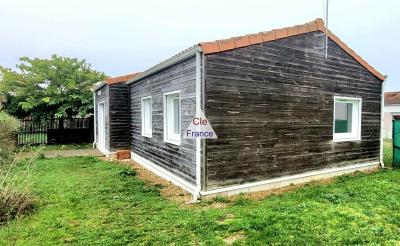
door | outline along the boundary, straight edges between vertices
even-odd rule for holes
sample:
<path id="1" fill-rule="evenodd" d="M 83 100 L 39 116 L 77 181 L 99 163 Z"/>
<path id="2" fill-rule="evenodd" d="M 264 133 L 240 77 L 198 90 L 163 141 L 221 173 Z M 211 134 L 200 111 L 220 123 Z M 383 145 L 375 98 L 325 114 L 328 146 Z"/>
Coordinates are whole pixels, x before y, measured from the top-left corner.
<path id="1" fill-rule="evenodd" d="M 104 103 L 99 103 L 98 106 L 98 144 L 100 149 L 104 151 L 105 149 L 105 114 Z"/>

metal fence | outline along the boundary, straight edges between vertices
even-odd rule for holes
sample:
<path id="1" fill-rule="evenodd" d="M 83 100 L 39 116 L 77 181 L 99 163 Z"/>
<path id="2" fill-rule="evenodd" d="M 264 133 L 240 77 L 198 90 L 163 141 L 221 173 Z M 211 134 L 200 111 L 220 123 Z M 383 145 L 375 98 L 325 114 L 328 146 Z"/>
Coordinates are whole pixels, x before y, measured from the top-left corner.
<path id="1" fill-rule="evenodd" d="M 43 121 L 25 120 L 27 119 L 20 120 L 20 128 L 17 134 L 16 139 L 18 145 L 50 144 L 85 143 L 89 143 L 93 141 L 93 116 L 88 118 L 55 119 Z"/>

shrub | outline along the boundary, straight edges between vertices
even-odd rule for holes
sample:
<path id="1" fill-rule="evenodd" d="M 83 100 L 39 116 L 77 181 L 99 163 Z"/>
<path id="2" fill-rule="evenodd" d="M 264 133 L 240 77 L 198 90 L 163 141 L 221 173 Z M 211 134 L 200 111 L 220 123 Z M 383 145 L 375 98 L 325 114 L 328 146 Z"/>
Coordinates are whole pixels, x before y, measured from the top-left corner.
<path id="1" fill-rule="evenodd" d="M 28 213 L 33 210 L 35 203 L 35 199 L 31 189 L 30 172 L 31 166 L 34 161 L 34 157 L 32 159 L 19 162 L 14 161 L 10 163 L 1 166 L 0 172 L 0 225 L 8 222 L 24 214 Z"/>
<path id="2" fill-rule="evenodd" d="M 15 118 L 9 115 L 4 112 L 0 111 L 0 165 L 1 165 L 7 162 L 11 157 L 15 148 L 15 134 L 19 127 L 19 121 Z"/>

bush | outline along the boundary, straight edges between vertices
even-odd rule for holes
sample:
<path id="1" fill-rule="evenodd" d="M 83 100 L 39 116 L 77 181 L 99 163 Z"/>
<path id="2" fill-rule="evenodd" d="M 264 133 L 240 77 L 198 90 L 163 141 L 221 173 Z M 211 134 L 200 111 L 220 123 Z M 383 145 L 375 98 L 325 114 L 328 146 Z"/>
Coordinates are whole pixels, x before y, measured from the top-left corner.
<path id="1" fill-rule="evenodd" d="M 9 115 L 4 112 L 0 111 L 0 165 L 1 165 L 7 162 L 11 157 L 15 149 L 15 135 L 19 127 L 19 121 L 15 118 Z"/>
<path id="2" fill-rule="evenodd" d="M 28 213 L 33 210 L 36 201 L 32 192 L 30 174 L 31 166 L 35 159 L 34 158 L 20 162 L 15 161 L 1 166 L 0 173 L 0 225 L 4 224 L 20 216 Z"/>

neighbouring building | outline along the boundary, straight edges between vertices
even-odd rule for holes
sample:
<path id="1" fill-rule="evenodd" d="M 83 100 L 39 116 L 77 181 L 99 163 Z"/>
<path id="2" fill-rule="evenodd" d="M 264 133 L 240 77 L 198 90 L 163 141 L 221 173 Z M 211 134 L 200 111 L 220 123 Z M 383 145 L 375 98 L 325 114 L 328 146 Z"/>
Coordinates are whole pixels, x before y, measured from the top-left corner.
<path id="1" fill-rule="evenodd" d="M 111 90 L 98 87 L 96 93 L 96 114 L 104 123 L 97 123 L 97 141 L 99 148 L 107 153 L 117 149 L 110 144 L 112 137 L 112 125 L 124 125 L 118 136 L 124 147 L 129 146 L 132 159 L 164 178 L 169 180 L 190 192 L 196 197 L 206 197 L 221 193 L 227 195 L 278 187 L 377 167 L 381 164 L 382 142 L 381 134 L 382 86 L 384 77 L 325 27 L 321 18 L 306 24 L 227 39 L 200 43 L 152 67 L 120 84 L 124 91 L 119 97 L 117 106 L 113 105 L 112 95 L 99 90 Z M 198 110 L 202 109 L 219 138 L 198 140 L 183 138 L 187 128 Z M 112 117 L 111 112 L 102 114 L 97 111 L 102 103 L 107 107 L 123 108 L 118 117 Z M 327 59 L 325 55 L 325 40 L 327 34 L 328 40 Z M 100 95 L 110 95 L 109 99 L 102 99 Z M 124 124 L 114 124 L 121 120 Z"/>
<path id="2" fill-rule="evenodd" d="M 392 139 L 392 121 L 394 116 L 400 116 L 400 92 L 387 92 L 385 93 L 384 114 L 384 137 L 387 138 Z"/>

